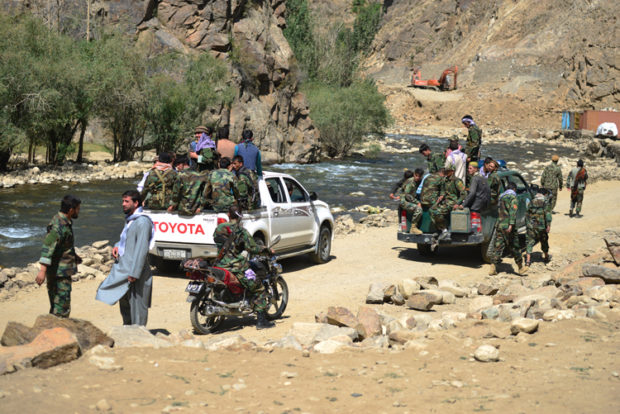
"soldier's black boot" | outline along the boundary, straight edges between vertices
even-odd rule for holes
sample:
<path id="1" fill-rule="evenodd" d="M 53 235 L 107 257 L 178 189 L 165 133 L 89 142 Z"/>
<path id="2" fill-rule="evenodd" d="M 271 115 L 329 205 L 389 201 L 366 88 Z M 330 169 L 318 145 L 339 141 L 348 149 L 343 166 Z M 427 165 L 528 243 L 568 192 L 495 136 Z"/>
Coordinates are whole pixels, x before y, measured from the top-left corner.
<path id="1" fill-rule="evenodd" d="M 264 311 L 257 313 L 257 318 L 256 329 L 259 330 L 275 327 L 274 323 L 267 319 L 266 314 Z"/>

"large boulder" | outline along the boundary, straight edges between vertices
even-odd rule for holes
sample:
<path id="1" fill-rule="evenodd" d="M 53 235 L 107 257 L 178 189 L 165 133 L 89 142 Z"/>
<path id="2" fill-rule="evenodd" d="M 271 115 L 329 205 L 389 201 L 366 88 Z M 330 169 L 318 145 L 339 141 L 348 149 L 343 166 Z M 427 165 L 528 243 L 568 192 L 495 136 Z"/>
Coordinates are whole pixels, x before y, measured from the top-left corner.
<path id="1" fill-rule="evenodd" d="M 23 345 L 29 343 L 44 330 L 51 329 L 59 327 L 66 328 L 76 336 L 82 352 L 84 352 L 97 345 L 102 345 L 110 347 L 114 345 L 114 340 L 108 336 L 90 322 L 85 320 L 70 318 L 61 318 L 48 314 L 46 315 L 40 315 L 31 329 L 26 326 L 16 322 L 9 322 L 6 327 L 0 342 L 3 346 L 12 346 Z"/>
<path id="2" fill-rule="evenodd" d="M 152 334 L 144 326 L 131 325 L 129 326 L 122 326 L 114 327 L 107 333 L 114 341 L 114 346 L 118 348 L 139 347 L 150 347 L 155 348 L 168 347 L 172 346 L 172 343 L 164 339 L 159 338 Z"/>
<path id="3" fill-rule="evenodd" d="M 373 336 L 382 335 L 382 328 L 381 321 L 380 317 L 376 311 L 369 307 L 363 306 L 358 310 L 357 319 L 359 324 L 357 329 L 362 339 L 368 338 Z"/>
<path id="4" fill-rule="evenodd" d="M 584 276 L 589 277 L 599 277 L 607 283 L 612 284 L 620 284 L 620 268 L 613 268 L 604 266 L 589 264 L 584 264 L 582 267 L 582 272 Z"/>
<path id="5" fill-rule="evenodd" d="M 59 327 L 45 330 L 35 337 L 33 341 L 25 345 L 5 347 L 0 348 L 0 374 L 9 373 L 21 368 L 32 367 L 47 368 L 71 361 L 77 359 L 81 354 L 79 345 L 76 336 L 66 328 Z"/>
<path id="6" fill-rule="evenodd" d="M 345 326 L 350 327 L 355 329 L 359 323 L 359 322 L 353 313 L 349 310 L 347 308 L 335 306 L 328 307 L 327 318 L 328 323 L 333 325 L 340 326 Z"/>

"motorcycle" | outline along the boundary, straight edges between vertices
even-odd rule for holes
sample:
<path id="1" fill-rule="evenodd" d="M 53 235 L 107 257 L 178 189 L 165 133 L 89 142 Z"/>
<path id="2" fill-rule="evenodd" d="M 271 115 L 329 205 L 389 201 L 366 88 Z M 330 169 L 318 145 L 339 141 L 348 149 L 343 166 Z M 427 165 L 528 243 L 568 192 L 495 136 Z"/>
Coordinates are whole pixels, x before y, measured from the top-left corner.
<path id="1" fill-rule="evenodd" d="M 190 313 L 190 321 L 196 332 L 203 334 L 210 334 L 219 327 L 226 317 L 235 316 L 245 316 L 253 314 L 251 293 L 246 291 L 233 274 L 225 269 L 212 266 L 205 259 L 190 259 L 184 262 L 183 266 L 190 281 L 185 289 L 188 294 L 187 302 L 191 302 Z M 282 267 L 277 261 L 276 255 L 261 254 L 249 260 L 250 268 L 261 281 L 268 295 L 268 307 L 265 314 L 270 321 L 280 318 L 285 311 L 288 301 L 288 286 L 281 275 Z M 280 241 L 278 236 L 272 245 Z"/>

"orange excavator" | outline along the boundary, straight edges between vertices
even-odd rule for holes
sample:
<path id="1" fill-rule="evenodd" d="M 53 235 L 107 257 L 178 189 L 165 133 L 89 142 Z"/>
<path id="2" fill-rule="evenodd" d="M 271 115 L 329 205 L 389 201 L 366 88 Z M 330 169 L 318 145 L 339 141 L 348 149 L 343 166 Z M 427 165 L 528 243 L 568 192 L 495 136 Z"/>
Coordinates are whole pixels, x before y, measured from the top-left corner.
<path id="1" fill-rule="evenodd" d="M 446 91 L 447 90 L 453 90 L 457 89 L 457 84 L 458 66 L 453 66 L 445 70 L 444 70 L 439 79 L 433 79 L 425 80 L 421 79 L 421 69 L 414 69 L 410 86 L 415 87 Z"/>

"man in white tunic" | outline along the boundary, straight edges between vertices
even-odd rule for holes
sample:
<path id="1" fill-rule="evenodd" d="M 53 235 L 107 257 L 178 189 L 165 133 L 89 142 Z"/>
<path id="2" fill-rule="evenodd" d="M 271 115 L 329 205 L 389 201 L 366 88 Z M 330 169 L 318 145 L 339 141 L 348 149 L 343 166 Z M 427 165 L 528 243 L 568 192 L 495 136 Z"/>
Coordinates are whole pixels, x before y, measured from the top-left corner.
<path id="1" fill-rule="evenodd" d="M 122 207 L 126 217 L 126 222 L 119 241 L 113 249 L 112 254 L 116 261 L 107 277 L 98 288 L 96 299 L 113 306 L 118 301 L 124 325 L 146 325 L 148 316 L 148 309 L 151 305 L 152 275 L 147 258 L 148 254 L 150 241 L 153 239 L 154 227 L 151 219 L 142 212 L 142 200 L 139 192 L 135 190 L 127 190 L 122 197 Z"/>

